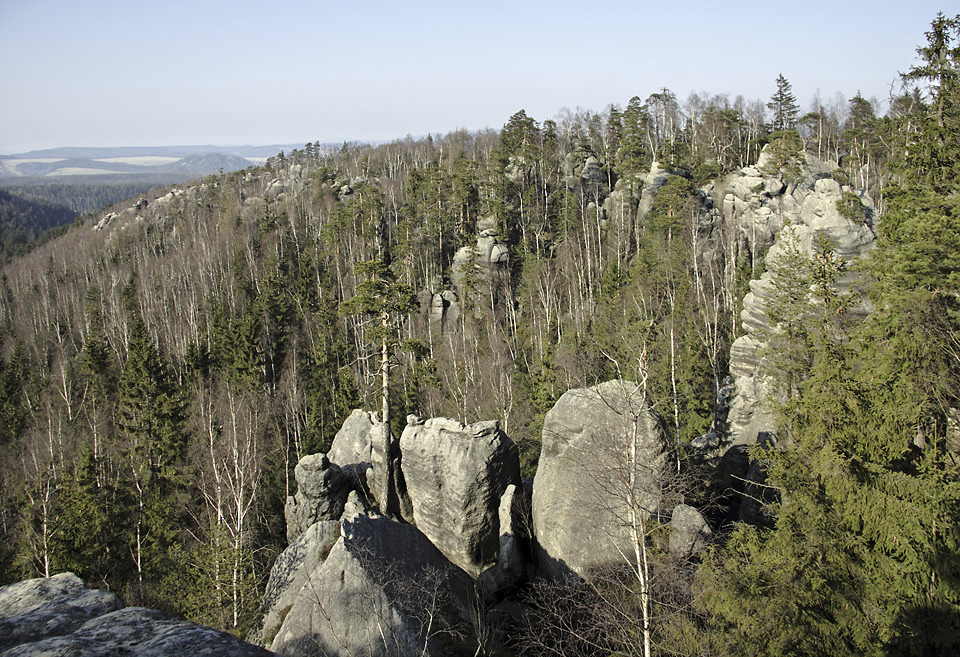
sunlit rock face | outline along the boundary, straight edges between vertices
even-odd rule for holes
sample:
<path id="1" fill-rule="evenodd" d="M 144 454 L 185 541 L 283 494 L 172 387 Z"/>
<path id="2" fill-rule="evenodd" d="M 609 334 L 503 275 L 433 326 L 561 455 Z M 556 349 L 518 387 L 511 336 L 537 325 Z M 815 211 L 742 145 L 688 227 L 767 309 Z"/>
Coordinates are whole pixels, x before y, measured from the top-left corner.
<path id="1" fill-rule="evenodd" d="M 475 577 L 486 567 L 497 561 L 499 548 L 499 509 L 501 498 L 508 486 L 520 484 L 518 449 L 512 440 L 501 430 L 497 422 L 479 422 L 468 426 L 448 418 L 432 418 L 422 422 L 409 422 L 401 437 L 400 446 L 402 456 L 401 467 L 412 510 L 411 520 L 448 559 Z"/>
<path id="2" fill-rule="evenodd" d="M 632 558 L 635 542 L 631 534 L 631 507 L 637 511 L 634 522 L 641 522 L 659 509 L 659 488 L 663 475 L 665 434 L 661 417 L 648 407 L 643 387 L 628 381 L 609 381 L 598 386 L 571 390 L 565 393 L 545 417 L 540 460 L 533 485 L 532 514 L 541 572 L 551 577 L 562 578 L 574 574 L 585 578 L 593 568 L 621 564 Z"/>
<path id="3" fill-rule="evenodd" d="M 787 183 L 778 175 L 770 175 L 770 156 L 765 148 L 756 166 L 744 168 L 727 178 L 725 189 L 719 192 L 725 224 L 739 232 L 742 245 L 758 256 L 766 251 L 765 260 L 768 265 L 782 252 L 786 245 L 796 246 L 801 253 L 812 256 L 818 239 L 825 238 L 832 246 L 835 253 L 849 262 L 868 253 L 875 244 L 875 211 L 872 199 L 861 191 L 842 185 L 829 176 L 835 165 L 807 155 L 798 181 Z M 772 274 L 768 271 L 750 282 L 750 290 L 742 301 L 741 321 L 742 333 L 730 347 L 730 372 L 736 390 L 730 401 L 726 447 L 756 444 L 759 436 L 775 432 L 775 423 L 768 402 L 773 392 L 764 372 L 763 353 L 765 334 L 773 328 L 764 310 L 772 288 Z M 836 208 L 844 193 L 855 194 L 864 206 L 864 220 L 858 221 L 844 217 Z M 856 285 L 856 278 L 851 273 L 839 281 L 842 291 Z M 850 314 L 865 316 L 869 309 L 862 303 L 847 310 Z"/>

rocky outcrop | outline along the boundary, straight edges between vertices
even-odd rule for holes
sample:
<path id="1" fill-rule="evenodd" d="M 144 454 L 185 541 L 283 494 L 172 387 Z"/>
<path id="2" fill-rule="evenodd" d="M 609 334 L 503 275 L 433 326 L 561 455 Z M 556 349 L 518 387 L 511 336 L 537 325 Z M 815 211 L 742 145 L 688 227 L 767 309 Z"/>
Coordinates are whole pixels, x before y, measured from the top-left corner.
<path id="1" fill-rule="evenodd" d="M 498 511 L 501 499 L 508 486 L 520 483 L 518 450 L 513 441 L 500 430 L 498 422 L 480 422 L 468 426 L 447 418 L 431 418 L 424 422 L 410 421 L 400 438 L 401 468 L 412 513 L 408 519 L 452 562 L 475 577 L 498 558 L 500 526 Z"/>
<path id="2" fill-rule="evenodd" d="M 228 634 L 180 620 L 159 611 L 135 607 L 125 608 L 113 593 L 86 589 L 81 580 L 70 572 L 48 578 L 28 580 L 0 588 L 0 654 L 4 657 L 112 657 L 118 655 L 137 655 L 141 657 L 165 657 L 171 655 L 187 655 L 251 657 L 270 655 L 267 651 L 243 642 Z"/>
<path id="3" fill-rule="evenodd" d="M 640 200 L 638 206 L 638 211 L 641 216 L 646 215 L 649 211 L 657 194 L 661 188 L 673 174 L 673 173 L 660 167 L 658 161 L 652 161 L 650 170 L 643 178 L 641 182 Z"/>
<path id="4" fill-rule="evenodd" d="M 399 441 L 390 435 L 389 458 L 385 458 L 381 431 L 384 426 L 376 413 L 354 410 L 338 432 L 327 455 L 330 461 L 339 465 L 344 473 L 351 479 L 354 489 L 358 490 L 368 503 L 380 505 L 381 509 L 390 508 L 389 514 L 402 513 L 406 514 L 410 511 L 404 505 L 406 498 L 403 494 L 404 486 L 400 468 Z M 392 471 L 393 491 L 386 491 L 386 478 L 379 475 L 388 464 Z"/>
<path id="5" fill-rule="evenodd" d="M 508 590 L 525 579 L 528 565 L 527 555 L 531 538 L 530 497 L 524 487 L 511 484 L 506 489 L 501 498 L 498 511 L 500 532 L 497 562 L 482 572 L 478 578 L 478 588 L 485 598 L 492 599 L 498 594 Z"/>
<path id="6" fill-rule="evenodd" d="M 315 454 L 303 457 L 295 467 L 295 479 L 298 485 L 298 489 L 294 496 L 288 497 L 284 510 L 287 527 L 287 540 L 292 542 L 312 525 L 320 520 L 338 520 L 342 514 L 346 500 L 351 488 L 349 479 L 335 463 L 331 463 L 326 454 Z"/>
<path id="7" fill-rule="evenodd" d="M 327 520 L 318 522 L 312 525 L 291 543 L 276 560 L 272 568 L 262 603 L 263 619 L 261 625 L 261 636 L 264 643 L 268 646 L 273 640 L 290 610 L 309 583 L 309 576 L 327 557 L 334 546 L 341 536 L 341 527 L 338 521 Z"/>
<path id="8" fill-rule="evenodd" d="M 280 655 L 368 655 L 372 657 L 391 655 L 443 655 L 437 637 L 442 633 L 454 631 L 469 599 L 472 584 L 466 573 L 449 563 L 421 532 L 414 527 L 385 518 L 360 515 L 342 523 L 342 534 L 322 562 L 312 567 L 308 560 L 301 561 L 302 572 L 293 581 L 304 583 L 294 593 L 286 592 L 283 597 L 291 602 L 269 646 Z M 319 554 L 322 550 L 302 545 L 297 550 Z"/>
<path id="9" fill-rule="evenodd" d="M 379 418 L 377 414 L 355 409 L 344 422 L 341 428 L 336 434 L 330 449 L 326 454 L 330 461 L 338 465 L 345 471 L 359 467 L 364 470 L 372 463 L 372 444 L 371 432 L 380 425 Z"/>
<path id="10" fill-rule="evenodd" d="M 487 285 L 492 284 L 495 274 L 508 270 L 510 255 L 508 246 L 500 240 L 496 219 L 491 216 L 478 221 L 478 236 L 475 245 L 461 247 L 454 256 L 451 266 L 450 278 L 457 290 L 459 298 L 463 298 L 472 286 L 477 282 Z"/>
<path id="11" fill-rule="evenodd" d="M 678 504 L 673 509 L 670 522 L 669 551 L 673 559 L 682 560 L 691 557 L 705 547 L 712 537 L 713 533 L 703 515 L 693 507 L 683 504 Z"/>
<path id="12" fill-rule="evenodd" d="M 428 318 L 432 328 L 441 333 L 445 331 L 448 326 L 455 324 L 459 316 L 459 300 L 455 290 L 443 290 L 429 296 Z"/>
<path id="13" fill-rule="evenodd" d="M 633 553 L 626 520 L 631 512 L 624 501 L 631 495 L 638 500 L 639 512 L 648 515 L 658 511 L 665 435 L 661 419 L 646 403 L 643 388 L 629 381 L 610 381 L 593 387 L 569 390 L 545 416 L 540 460 L 533 485 L 532 516 L 541 569 L 552 577 L 587 576 L 592 568 L 620 562 L 623 554 Z"/>
<path id="14" fill-rule="evenodd" d="M 872 224 L 874 213 L 872 201 L 868 196 L 840 184 L 828 176 L 835 166 L 808 155 L 802 168 L 800 181 L 788 183 L 771 168 L 769 154 L 765 149 L 755 167 L 746 167 L 727 179 L 725 191 L 721 193 L 724 221 L 739 230 L 742 242 L 755 255 L 765 254 L 768 263 L 779 254 L 785 240 L 796 244 L 802 253 L 813 254 L 815 237 L 820 234 L 829 239 L 838 255 L 848 260 L 864 255 L 872 248 L 875 238 Z M 771 288 L 772 274 L 766 271 L 759 279 L 750 282 L 750 290 L 743 300 L 741 318 L 744 333 L 730 346 L 730 371 L 735 388 L 728 415 L 729 431 L 721 451 L 735 446 L 756 444 L 760 435 L 772 433 L 776 427 L 768 402 L 773 391 L 763 372 L 763 346 L 765 333 L 772 329 L 763 308 Z M 865 208 L 866 220 L 856 221 L 842 216 L 836 207 L 844 192 L 857 194 Z M 855 284 L 855 277 L 850 276 L 840 282 L 845 287 Z M 866 306 L 860 306 L 852 312 L 866 314 Z"/>
<path id="15" fill-rule="evenodd" d="M 295 470 L 299 487 L 288 514 L 290 545 L 275 562 L 264 598 L 262 622 L 256 636 L 269 647 L 283 655 L 440 654 L 434 634 L 460 633 L 477 594 L 494 601 L 529 574 L 529 495 L 520 484 L 518 448 L 494 421 L 466 425 L 444 417 L 423 421 L 411 415 L 398 444 L 398 491 L 406 524 L 380 515 L 364 484 L 382 464 L 376 438 L 380 423 L 375 414 L 355 410 L 343 425 L 327 455 L 305 456 Z M 342 479 L 349 483 L 345 503 L 342 498 Z M 303 531 L 301 524 L 318 518 Z M 338 459 L 347 475 L 339 475 Z"/>

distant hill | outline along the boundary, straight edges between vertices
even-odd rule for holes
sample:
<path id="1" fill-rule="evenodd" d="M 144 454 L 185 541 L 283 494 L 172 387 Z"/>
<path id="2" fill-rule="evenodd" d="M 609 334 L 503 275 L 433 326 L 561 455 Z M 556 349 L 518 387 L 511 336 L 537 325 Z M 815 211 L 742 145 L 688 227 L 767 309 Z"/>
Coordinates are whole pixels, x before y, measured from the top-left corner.
<path id="1" fill-rule="evenodd" d="M 167 156 L 130 156 L 129 158 L 117 157 L 93 159 L 89 158 L 21 158 L 4 161 L 0 172 L 7 177 L 72 177 L 78 175 L 88 175 L 109 174 L 113 175 L 134 174 L 176 174 L 187 175 L 192 178 L 218 172 L 222 170 L 227 172 L 243 169 L 254 164 L 249 160 L 233 155 L 221 153 L 201 153 L 179 158 Z"/>
<path id="2" fill-rule="evenodd" d="M 174 163 L 158 167 L 156 168 L 164 173 L 184 173 L 196 175 L 205 175 L 221 171 L 228 172 L 244 169 L 252 164 L 249 160 L 234 155 L 213 152 L 187 156 Z"/>
<path id="3" fill-rule="evenodd" d="M 72 222 L 79 214 L 68 208 L 43 199 L 35 198 L 0 189 L 0 262 L 6 262 L 13 256 L 22 254 L 29 250 L 40 236 L 51 230 Z"/>
<path id="4" fill-rule="evenodd" d="M 14 192 L 21 197 L 43 200 L 75 216 L 93 211 L 131 197 L 144 194 L 152 188 L 187 182 L 212 174 L 241 170 L 258 163 L 235 154 L 214 150 L 213 146 L 162 148 L 66 148 L 26 153 L 0 159 L 0 187 Z M 261 147 L 269 150 L 271 156 L 280 151 L 271 147 Z M 256 147 L 243 147 L 247 152 L 256 151 Z"/>
<path id="5" fill-rule="evenodd" d="M 217 153 L 246 158 L 250 157 L 257 158 L 274 156 L 281 151 L 289 152 L 295 149 L 302 149 L 305 144 L 274 144 L 272 145 L 244 145 L 236 146 L 190 145 L 154 147 L 64 147 L 32 151 L 16 154 L 0 155 L 0 160 L 13 159 L 57 158 L 66 159 L 102 159 L 151 156 L 181 158 L 212 153 Z"/>

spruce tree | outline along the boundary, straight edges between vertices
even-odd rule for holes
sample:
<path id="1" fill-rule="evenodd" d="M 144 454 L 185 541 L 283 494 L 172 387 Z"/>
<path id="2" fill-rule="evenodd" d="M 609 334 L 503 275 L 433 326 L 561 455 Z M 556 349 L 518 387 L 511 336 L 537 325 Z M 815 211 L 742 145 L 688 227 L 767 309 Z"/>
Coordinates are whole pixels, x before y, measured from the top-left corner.
<path id="1" fill-rule="evenodd" d="M 126 517 L 130 519 L 130 553 L 134 560 L 134 568 L 138 582 L 142 584 L 147 580 L 158 581 L 170 572 L 170 550 L 178 532 L 176 517 L 179 511 L 178 495 L 181 484 L 180 462 L 186 445 L 184 403 L 147 331 L 141 316 L 128 295 L 127 309 L 132 315 L 127 354 L 118 385 L 118 426 L 125 464 L 123 471 L 132 508 Z"/>
<path id="2" fill-rule="evenodd" d="M 796 124 L 799 108 L 796 102 L 796 98 L 793 94 L 791 85 L 781 73 L 776 80 L 777 89 L 767 106 L 773 112 L 772 127 L 773 132 L 793 129 Z"/>
<path id="3" fill-rule="evenodd" d="M 924 154 L 937 153 L 944 135 L 936 127 L 958 119 L 951 99 L 940 98 L 918 115 L 905 115 L 900 126 L 908 138 L 903 142 L 901 184 L 890 191 L 877 246 L 864 270 L 872 277 L 873 314 L 854 330 L 832 321 L 848 304 L 832 290 L 831 277 L 811 262 L 809 285 L 815 303 L 800 315 L 807 355 L 780 406 L 780 447 L 754 454 L 768 473 L 768 485 L 779 491 L 780 502 L 770 507 L 772 528 L 739 527 L 724 548 L 717 548 L 700 571 L 705 603 L 722 634 L 732 645 L 761 655 L 808 654 L 919 655 L 957 654 L 960 644 L 960 476 L 955 418 L 960 405 L 960 362 L 956 357 L 960 323 L 960 260 L 960 204 L 956 200 L 960 179 L 950 166 L 933 173 Z M 928 38 L 935 44 L 944 42 L 943 30 L 957 25 L 939 16 Z M 920 53 L 943 53 L 939 46 Z M 936 94 L 950 93 L 942 84 Z"/>

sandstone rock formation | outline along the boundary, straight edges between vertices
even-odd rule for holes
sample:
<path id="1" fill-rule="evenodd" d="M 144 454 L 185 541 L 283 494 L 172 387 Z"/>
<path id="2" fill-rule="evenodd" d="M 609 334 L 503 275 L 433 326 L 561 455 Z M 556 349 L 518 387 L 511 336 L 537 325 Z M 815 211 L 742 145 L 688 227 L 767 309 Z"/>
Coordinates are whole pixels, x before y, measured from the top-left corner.
<path id="1" fill-rule="evenodd" d="M 486 567 L 497 561 L 499 548 L 499 507 L 501 498 L 508 486 L 520 483 L 518 449 L 511 439 L 501 431 L 497 422 L 480 422 L 468 426 L 447 418 L 433 418 L 421 423 L 415 421 L 407 425 L 400 439 L 401 467 L 412 512 L 410 520 L 451 561 L 475 577 Z"/>
<path id="2" fill-rule="evenodd" d="M 372 444 L 371 433 L 375 427 L 379 428 L 379 419 L 377 414 L 355 409 L 344 422 L 341 428 L 337 433 L 327 454 L 330 461 L 337 464 L 345 471 L 359 465 L 364 469 L 372 463 Z"/>
<path id="3" fill-rule="evenodd" d="M 766 149 L 755 167 L 747 167 L 728 178 L 722 204 L 725 222 L 738 229 L 744 244 L 755 254 L 762 254 L 767 248 L 766 259 L 768 263 L 780 253 L 784 239 L 795 243 L 802 253 L 812 254 L 816 234 L 822 234 L 831 241 L 837 254 L 848 260 L 864 255 L 872 248 L 875 238 L 872 225 L 873 205 L 870 197 L 857 193 L 866 209 L 866 221 L 860 222 L 845 218 L 836 208 L 844 192 L 858 193 L 828 177 L 834 166 L 807 155 L 800 181 L 788 184 L 778 175 L 772 175 Z M 772 274 L 766 272 L 758 279 L 750 282 L 750 291 L 744 299 L 741 317 L 744 333 L 730 347 L 730 371 L 735 387 L 728 416 L 729 428 L 728 438 L 724 447 L 756 444 L 759 434 L 775 432 L 775 423 L 766 400 L 770 399 L 771 389 L 762 370 L 763 334 L 772 328 L 764 310 L 765 300 L 771 288 Z M 849 286 L 856 280 L 849 276 L 840 283 Z M 866 314 L 863 306 L 853 311 Z"/>
<path id="4" fill-rule="evenodd" d="M 295 539 L 274 562 L 262 602 L 261 638 L 268 646 L 273 640 L 287 615 L 308 582 L 308 577 L 327 557 L 330 551 L 342 535 L 339 521 L 328 520 L 315 523 Z"/>
<path id="5" fill-rule="evenodd" d="M 189 655 L 250 657 L 271 655 L 266 650 L 247 644 L 228 634 L 180 620 L 159 611 L 135 607 L 125 608 L 113 593 L 87 589 L 73 573 L 64 573 L 50 578 L 28 580 L 0 588 L 0 654 L 4 657 L 113 657 L 117 655 L 137 655 L 141 657 L 166 657 L 170 655 Z"/>
<path id="6" fill-rule="evenodd" d="M 360 515 L 343 523 L 342 534 L 324 560 L 313 568 L 307 559 L 301 562 L 302 573 L 291 579 L 292 587 L 279 596 L 291 602 L 269 647 L 280 655 L 368 655 L 375 657 L 390 655 L 442 655 L 437 637 L 442 632 L 453 631 L 466 607 L 473 586 L 465 572 L 451 565 L 416 527 L 385 518 Z M 296 549 L 309 551 L 313 549 L 302 545 Z"/>
<path id="7" fill-rule="evenodd" d="M 652 161 L 650 170 L 642 180 L 641 194 L 638 206 L 638 210 L 641 216 L 647 214 L 652 206 L 654 200 L 661 187 L 664 185 L 673 173 L 660 167 L 658 161 Z"/>
<path id="8" fill-rule="evenodd" d="M 338 432 L 327 455 L 330 461 L 337 464 L 351 478 L 353 487 L 369 502 L 383 506 L 388 493 L 383 488 L 385 479 L 377 475 L 388 464 L 384 454 L 381 433 L 383 425 L 376 413 L 354 410 Z M 410 511 L 403 506 L 405 502 L 403 479 L 399 464 L 399 441 L 392 437 L 388 466 L 393 469 L 394 495 L 400 495 L 400 500 L 390 500 L 392 504 L 400 505 L 402 514 Z"/>
<path id="9" fill-rule="evenodd" d="M 496 218 L 486 217 L 477 222 L 478 237 L 475 245 L 461 247 L 454 256 L 451 266 L 451 280 L 457 289 L 459 298 L 463 298 L 468 288 L 467 282 L 477 279 L 488 286 L 494 274 L 508 267 L 510 255 L 508 246 L 500 241 Z"/>
<path id="10" fill-rule="evenodd" d="M 500 531 L 497 562 L 482 572 L 478 578 L 478 588 L 485 598 L 492 599 L 498 594 L 508 590 L 526 578 L 527 555 L 531 538 L 530 497 L 524 487 L 510 484 L 503 493 L 498 510 Z"/>
<path id="11" fill-rule="evenodd" d="M 541 457 L 533 486 L 532 514 L 541 570 L 552 577 L 587 576 L 591 568 L 621 562 L 623 554 L 633 553 L 625 520 L 629 515 L 625 499 L 634 495 L 647 515 L 658 511 L 665 436 L 662 421 L 647 405 L 642 387 L 632 382 L 614 380 L 589 388 L 567 391 L 547 414 L 544 422 Z"/>
<path id="12" fill-rule="evenodd" d="M 287 527 L 287 541 L 292 542 L 312 525 L 320 520 L 338 520 L 343 512 L 344 504 L 351 489 L 349 480 L 335 463 L 331 463 L 326 454 L 315 454 L 303 457 L 295 467 L 295 479 L 298 485 L 298 489 L 294 496 L 289 496 L 284 509 Z"/>
<path id="13" fill-rule="evenodd" d="M 703 515 L 693 507 L 683 504 L 677 504 L 672 511 L 670 523 L 669 551 L 672 557 L 679 560 L 686 559 L 700 551 L 712 539 L 713 533 Z"/>

